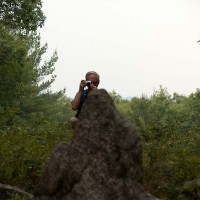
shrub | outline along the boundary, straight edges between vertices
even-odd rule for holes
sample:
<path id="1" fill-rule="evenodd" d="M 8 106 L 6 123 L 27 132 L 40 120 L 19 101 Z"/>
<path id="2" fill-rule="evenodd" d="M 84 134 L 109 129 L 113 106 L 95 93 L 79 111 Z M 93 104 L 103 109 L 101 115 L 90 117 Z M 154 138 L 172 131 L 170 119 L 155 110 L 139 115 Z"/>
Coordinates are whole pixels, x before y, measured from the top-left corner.
<path id="1" fill-rule="evenodd" d="M 143 162 L 144 160 L 145 183 L 146 187 L 151 191 L 158 197 L 171 200 L 172 199 L 188 200 L 191 199 L 200 199 L 200 186 L 199 182 L 200 176 L 200 157 L 199 159 L 200 151 L 199 144 L 200 138 L 200 134 L 196 133 L 190 133 L 186 134 L 179 133 L 172 135 L 170 137 L 162 136 L 156 140 L 152 140 L 148 142 L 143 142 L 144 154 Z"/>
<path id="2" fill-rule="evenodd" d="M 3 184 L 13 185 L 22 188 L 26 191 L 32 192 L 37 184 L 42 173 L 44 164 L 48 156 L 55 144 L 62 142 L 68 143 L 72 140 L 73 132 L 67 124 L 53 124 L 34 128 L 28 127 L 14 127 L 0 132 L 0 179 Z"/>

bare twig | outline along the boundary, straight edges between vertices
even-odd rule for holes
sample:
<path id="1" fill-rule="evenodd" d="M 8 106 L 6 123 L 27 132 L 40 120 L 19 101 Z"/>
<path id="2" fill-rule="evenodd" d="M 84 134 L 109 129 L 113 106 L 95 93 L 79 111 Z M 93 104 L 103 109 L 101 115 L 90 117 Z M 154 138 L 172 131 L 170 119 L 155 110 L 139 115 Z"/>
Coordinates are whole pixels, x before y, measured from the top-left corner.
<path id="1" fill-rule="evenodd" d="M 6 189 L 13 190 L 17 192 L 22 193 L 28 195 L 31 199 L 33 196 L 33 195 L 25 191 L 24 191 L 21 189 L 15 186 L 12 186 L 0 183 L 0 188 Z"/>

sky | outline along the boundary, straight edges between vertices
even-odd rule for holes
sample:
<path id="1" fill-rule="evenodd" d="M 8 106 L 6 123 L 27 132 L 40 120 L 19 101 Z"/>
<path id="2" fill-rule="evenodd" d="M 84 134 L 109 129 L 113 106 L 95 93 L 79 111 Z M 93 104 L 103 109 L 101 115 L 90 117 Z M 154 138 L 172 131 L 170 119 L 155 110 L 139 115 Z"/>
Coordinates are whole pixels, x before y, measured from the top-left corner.
<path id="1" fill-rule="evenodd" d="M 59 58 L 55 65 L 55 73 L 57 76 L 55 83 L 51 87 L 52 91 L 58 91 L 66 87 L 66 96 L 73 98 L 78 91 L 80 80 L 85 79 L 85 73 L 91 70 L 99 73 L 100 77 L 99 88 L 103 88 L 110 92 L 114 90 L 124 98 L 129 97 L 140 97 L 143 95 L 151 96 L 161 86 L 166 89 L 171 94 L 176 93 L 184 95 L 188 95 L 200 88 L 200 43 L 196 42 L 200 40 L 200 0 L 83 0 L 43 0 L 43 11 L 47 18 L 44 26 L 40 31 L 42 43 L 48 42 L 48 49 L 44 57 L 47 61 L 56 49 Z"/>

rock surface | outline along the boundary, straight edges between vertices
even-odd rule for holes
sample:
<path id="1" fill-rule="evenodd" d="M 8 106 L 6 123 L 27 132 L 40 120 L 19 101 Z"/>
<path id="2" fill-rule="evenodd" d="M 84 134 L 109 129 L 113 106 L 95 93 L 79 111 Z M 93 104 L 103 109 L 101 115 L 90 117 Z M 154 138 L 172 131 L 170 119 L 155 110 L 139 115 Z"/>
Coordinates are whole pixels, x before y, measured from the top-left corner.
<path id="1" fill-rule="evenodd" d="M 84 104 L 77 124 L 75 130 L 75 136 L 71 144 L 61 144 L 57 145 L 51 154 L 46 166 L 45 172 L 35 193 L 34 200 L 120 200 L 154 200 L 158 199 L 145 191 L 142 185 L 143 174 L 142 165 L 142 148 L 139 136 L 135 130 L 121 115 L 115 108 L 113 100 L 104 89 L 101 89 L 90 92 Z"/>

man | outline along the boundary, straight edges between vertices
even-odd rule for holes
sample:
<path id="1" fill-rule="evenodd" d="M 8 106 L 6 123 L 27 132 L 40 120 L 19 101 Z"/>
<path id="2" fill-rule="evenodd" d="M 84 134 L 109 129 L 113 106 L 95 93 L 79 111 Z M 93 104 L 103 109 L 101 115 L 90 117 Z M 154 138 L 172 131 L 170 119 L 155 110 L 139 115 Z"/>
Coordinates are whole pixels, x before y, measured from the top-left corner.
<path id="1" fill-rule="evenodd" d="M 87 80 L 81 80 L 79 87 L 79 89 L 75 96 L 73 101 L 72 102 L 72 108 L 73 110 L 77 110 L 77 112 L 75 116 L 75 119 L 74 117 L 70 120 L 72 124 L 76 123 L 78 119 L 78 117 L 80 113 L 82 106 L 84 102 L 87 97 L 88 93 L 92 90 L 93 90 L 97 89 L 100 81 L 100 78 L 98 73 L 94 71 L 90 71 L 86 73 L 85 78 Z"/>

